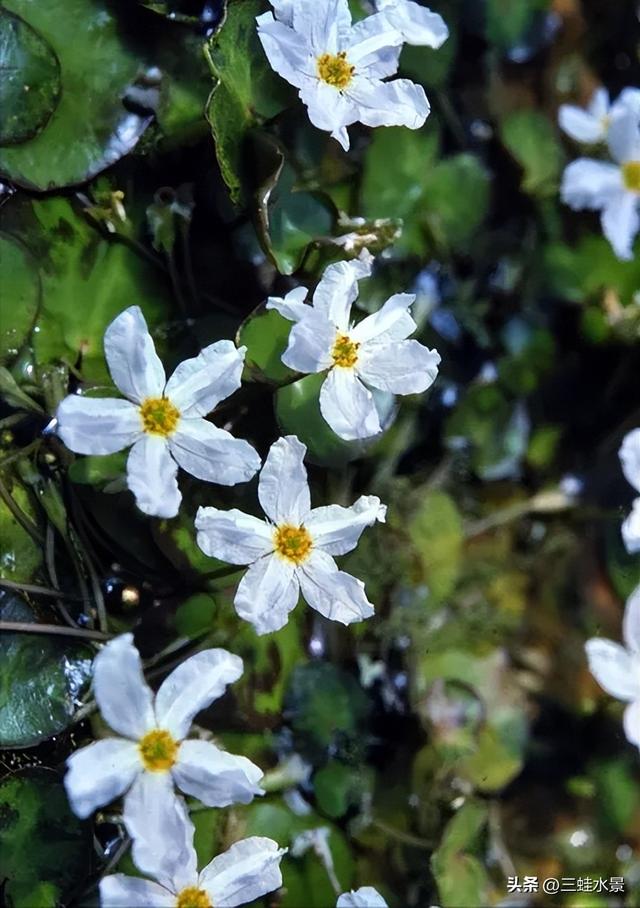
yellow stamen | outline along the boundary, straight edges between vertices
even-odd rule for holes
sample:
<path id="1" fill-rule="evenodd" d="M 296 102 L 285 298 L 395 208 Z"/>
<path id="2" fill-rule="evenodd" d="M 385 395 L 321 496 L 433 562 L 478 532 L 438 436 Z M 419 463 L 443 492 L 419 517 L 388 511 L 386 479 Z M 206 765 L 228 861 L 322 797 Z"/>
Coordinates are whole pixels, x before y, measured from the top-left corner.
<path id="1" fill-rule="evenodd" d="M 352 368 L 356 363 L 358 359 L 358 349 L 360 344 L 351 340 L 347 335 L 338 335 L 334 343 L 332 354 L 334 365 L 344 368 Z"/>
<path id="2" fill-rule="evenodd" d="M 178 744 L 167 730 L 154 729 L 140 739 L 138 746 L 144 768 L 153 772 L 166 772 L 173 766 L 176 761 L 178 749 Z"/>
<path id="3" fill-rule="evenodd" d="M 284 524 L 275 528 L 274 539 L 275 551 L 284 559 L 298 565 L 305 561 L 308 557 L 311 551 L 313 544 L 311 536 L 304 526 L 296 526 Z"/>
<path id="4" fill-rule="evenodd" d="M 176 908 L 214 908 L 207 892 L 196 887 L 187 887 L 180 892 L 177 897 Z"/>
<path id="5" fill-rule="evenodd" d="M 346 89 L 352 80 L 355 69 L 354 65 L 349 64 L 346 58 L 346 52 L 342 51 L 337 54 L 331 54 L 327 53 L 323 54 L 317 58 L 317 72 L 320 79 L 330 85 L 340 90 Z"/>
<path id="6" fill-rule="evenodd" d="M 169 437 L 175 432 L 180 418 L 180 412 L 167 397 L 146 398 L 140 406 L 139 410 L 144 432 L 153 435 L 164 437 Z"/>
<path id="7" fill-rule="evenodd" d="M 628 161 L 622 165 L 622 175 L 625 188 L 631 191 L 640 193 L 640 161 Z"/>

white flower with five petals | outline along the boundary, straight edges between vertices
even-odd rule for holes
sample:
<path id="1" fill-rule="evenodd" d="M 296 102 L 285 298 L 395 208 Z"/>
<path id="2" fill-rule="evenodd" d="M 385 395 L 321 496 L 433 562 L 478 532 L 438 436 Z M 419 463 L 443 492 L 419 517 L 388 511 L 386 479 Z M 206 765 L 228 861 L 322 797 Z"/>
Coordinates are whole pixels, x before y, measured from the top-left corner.
<path id="1" fill-rule="evenodd" d="M 625 646 L 606 639 L 592 638 L 585 644 L 590 670 L 600 685 L 607 693 L 628 704 L 624 713 L 624 728 L 627 739 L 633 744 L 640 748 L 640 586 L 628 598 L 623 621 L 623 636 Z"/>
<path id="2" fill-rule="evenodd" d="M 278 630 L 287 623 L 289 612 L 296 606 L 301 592 L 308 603 L 327 618 L 348 624 L 370 617 L 375 610 L 365 595 L 364 585 L 360 580 L 338 569 L 333 557 L 345 554 L 355 548 L 364 529 L 378 521 L 384 521 L 386 509 L 375 496 L 362 496 L 349 508 L 333 505 L 311 509 L 310 492 L 303 460 L 307 449 L 295 436 L 285 436 L 272 445 L 259 478 L 258 497 L 268 520 L 262 520 L 235 509 L 227 511 L 201 506 L 196 516 L 197 542 L 205 554 L 233 564 L 251 565 L 239 584 L 234 601 L 236 612 L 244 619 L 252 623 L 259 635 Z"/>
<path id="3" fill-rule="evenodd" d="M 386 901 L 385 901 L 375 888 L 367 886 L 368 887 L 362 887 L 357 890 L 342 894 L 338 899 L 336 904 L 336 908 L 388 908 Z"/>
<path id="4" fill-rule="evenodd" d="M 285 852 L 275 841 L 264 837 L 251 837 L 237 842 L 198 872 L 196 852 L 193 843 L 194 827 L 181 800 L 172 804 L 163 803 L 163 810 L 152 815 L 136 815 L 136 824 L 143 832 L 143 839 L 134 840 L 138 847 L 134 860 L 138 868 L 156 881 L 118 874 L 108 875 L 100 881 L 100 899 L 102 908 L 231 908 L 249 903 L 282 886 L 280 859 Z"/>
<path id="5" fill-rule="evenodd" d="M 292 369 L 304 373 L 328 372 L 320 392 L 320 407 L 323 417 L 336 434 L 347 441 L 375 436 L 382 431 L 379 414 L 370 388 L 401 395 L 423 392 L 433 383 L 437 375 L 440 356 L 417 341 L 406 339 L 417 327 L 408 310 L 416 298 L 413 294 L 395 294 L 376 312 L 354 325 L 351 321 L 351 308 L 358 294 L 358 281 L 371 273 L 371 256 L 363 254 L 359 259 L 330 265 L 326 270 L 313 295 L 312 306 L 304 303 L 308 291 L 302 287 L 294 289 L 284 298 L 268 298 L 267 307 L 275 309 L 286 318 L 295 322 L 282 361 Z"/>
<path id="6" fill-rule="evenodd" d="M 94 659 L 93 688 L 97 704 L 106 723 L 121 736 L 101 739 L 73 753 L 68 759 L 64 783 L 72 809 L 80 817 L 84 818 L 126 792 L 124 806 L 125 823 L 134 840 L 144 839 L 144 826 L 154 826 L 156 813 L 167 809 L 166 803 L 176 801 L 174 786 L 211 807 L 225 807 L 235 803 L 249 803 L 255 795 L 263 794 L 258 784 L 264 774 L 246 757 L 229 754 L 208 741 L 186 739 L 194 716 L 223 694 L 227 685 L 237 680 L 243 672 L 242 659 L 222 649 L 207 649 L 186 659 L 163 681 L 155 696 L 144 680 L 140 658 L 131 634 L 124 634 L 109 642 Z"/>
<path id="7" fill-rule="evenodd" d="M 449 36 L 449 30 L 441 15 L 432 11 L 414 0 L 375 0 L 376 11 L 383 14 L 391 26 L 399 31 L 406 43 L 416 46 L 426 46 L 436 49 L 440 48 Z"/>
<path id="8" fill-rule="evenodd" d="M 623 260 L 631 260 L 633 256 L 633 241 L 640 227 L 640 112 L 631 106 L 612 120 L 607 137 L 608 148 L 615 163 L 581 158 L 568 165 L 563 174 L 561 193 L 563 201 L 575 210 L 589 209 L 600 211 L 603 232 L 618 257 Z"/>
<path id="9" fill-rule="evenodd" d="M 82 395 L 68 395 L 57 409 L 57 433 L 69 449 L 80 454 L 106 455 L 132 446 L 127 462 L 127 483 L 142 511 L 150 515 L 170 518 L 178 513 L 181 497 L 176 478 L 178 466 L 197 478 L 224 485 L 231 485 L 249 480 L 260 467 L 260 458 L 249 444 L 203 418 L 240 386 L 245 350 L 226 340 L 219 341 L 203 349 L 197 357 L 183 361 L 168 380 L 139 306 L 132 306 L 120 314 L 107 328 L 104 339 L 105 354 L 113 381 L 127 399 L 93 398 Z"/>
<path id="10" fill-rule="evenodd" d="M 586 108 L 570 104 L 561 105 L 558 112 L 558 123 L 565 133 L 578 142 L 589 144 L 604 142 L 607 138 L 611 123 L 617 116 L 626 114 L 629 109 L 640 111 L 640 90 L 632 88 L 625 88 L 611 105 L 609 93 L 605 88 L 599 88 L 594 91 Z"/>
<path id="11" fill-rule="evenodd" d="M 628 433 L 623 440 L 619 453 L 622 469 L 626 479 L 635 490 L 640 494 L 640 427 Z M 632 510 L 623 523 L 622 528 L 623 541 L 628 552 L 635 554 L 640 552 L 640 497 L 636 497 L 632 505 Z"/>
<path id="12" fill-rule="evenodd" d="M 371 126 L 404 126 L 414 129 L 421 128 L 431 110 L 423 88 L 407 79 L 383 80 L 396 73 L 403 37 L 400 31 L 391 25 L 386 14 L 378 13 L 352 24 L 348 0 L 272 0 L 275 16 L 270 11 L 257 17 L 258 35 L 271 66 L 282 77 L 299 90 L 300 98 L 307 107 L 310 120 L 317 128 L 328 131 L 347 150 L 350 143 L 346 127 L 356 122 Z"/>

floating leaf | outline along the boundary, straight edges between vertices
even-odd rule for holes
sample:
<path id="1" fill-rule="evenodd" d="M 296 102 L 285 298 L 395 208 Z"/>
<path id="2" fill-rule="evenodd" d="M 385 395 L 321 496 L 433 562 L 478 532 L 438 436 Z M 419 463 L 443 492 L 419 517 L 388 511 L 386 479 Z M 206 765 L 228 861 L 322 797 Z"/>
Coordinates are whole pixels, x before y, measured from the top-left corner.
<path id="1" fill-rule="evenodd" d="M 0 783 L 0 864 L 3 881 L 2 886 L 8 905 L 14 908 L 55 908 L 83 883 L 91 867 L 92 839 L 90 825 L 75 818 L 70 808 L 61 778 L 51 770 L 32 767 L 4 777 Z"/>
<path id="2" fill-rule="evenodd" d="M 33 137 L 43 129 L 58 104 L 61 89 L 60 80 L 60 66 L 53 50 L 42 37 L 21 18 L 1 7 L 0 12 L 0 70 L 3 75 L 0 84 L 0 108 L 3 114 L 0 130 L 0 145 L 16 145 Z"/>
<path id="3" fill-rule="evenodd" d="M 86 181 L 127 154 L 135 145 L 150 121 L 150 117 L 127 111 L 122 99 L 126 89 L 138 72 L 140 60 L 123 42 L 119 25 L 109 5 L 101 0 L 53 0 L 43 3 L 34 3 L 29 0 L 6 0 L 3 5 L 6 10 L 22 17 L 30 28 L 36 31 L 60 62 L 61 87 L 59 101 L 42 130 L 21 144 L 0 148 L 0 173 L 13 182 L 31 189 L 46 190 Z M 42 52 L 33 46 L 28 47 L 29 59 L 22 64 L 31 69 L 41 66 Z M 77 38 L 70 41 L 70 27 Z M 55 98 L 56 83 L 54 78 L 53 90 Z"/>
<path id="4" fill-rule="evenodd" d="M 59 733 L 71 724 L 91 675 L 93 653 L 88 647 L 44 634 L 3 632 L 0 636 L 0 747 L 30 747 Z M 37 623 L 34 611 L 25 601 L 16 595 L 0 591 L 0 620 L 33 624 Z"/>
<path id="5" fill-rule="evenodd" d="M 43 561 L 43 547 L 28 531 L 8 506 L 4 500 L 0 500 L 0 538 L 2 542 L 0 554 L 0 576 L 15 582 L 27 582 L 32 581 Z M 37 512 L 31 495 L 23 485 L 16 481 L 8 486 L 7 491 L 13 500 L 14 506 L 37 528 Z"/>
<path id="6" fill-rule="evenodd" d="M 236 342 L 239 346 L 246 346 L 245 367 L 248 378 L 281 384 L 295 376 L 295 373 L 282 363 L 281 357 L 286 348 L 292 323 L 274 310 L 267 310 L 261 305 L 243 323 L 238 331 Z"/>
<path id="7" fill-rule="evenodd" d="M 2 275 L 2 292 L 4 300 L 0 330 L 0 362 L 4 362 L 16 355 L 26 339 L 34 323 L 40 302 L 41 286 L 36 262 L 25 246 L 14 238 L 5 234 L 0 234 L 0 271 Z"/>

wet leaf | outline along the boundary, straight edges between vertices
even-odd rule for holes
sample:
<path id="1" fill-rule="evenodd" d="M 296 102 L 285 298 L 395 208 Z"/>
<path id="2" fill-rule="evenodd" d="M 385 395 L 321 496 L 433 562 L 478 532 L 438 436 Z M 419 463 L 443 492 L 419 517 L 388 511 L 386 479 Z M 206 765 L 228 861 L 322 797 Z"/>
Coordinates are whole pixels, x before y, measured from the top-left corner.
<path id="1" fill-rule="evenodd" d="M 5 776 L 0 783 L 0 867 L 2 867 L 3 889 L 9 908 L 56 908 L 71 893 L 80 886 L 90 870 L 92 843 L 90 824 L 79 821 L 71 812 L 61 778 L 51 770 L 33 767 Z"/>
<path id="2" fill-rule="evenodd" d="M 65 730 L 72 722 L 91 675 L 93 652 L 86 646 L 43 634 L 3 632 L 0 636 L 0 747 L 30 747 Z M 0 591 L 0 620 L 36 624 L 37 620 L 33 609 L 19 596 Z"/>
<path id="3" fill-rule="evenodd" d="M 26 247 L 10 235 L 0 233 L 0 270 L 2 274 L 2 292 L 4 301 L 0 331 L 0 364 L 16 355 L 27 338 L 35 320 L 39 305 L 41 292 L 40 279 L 36 262 Z"/>
<path id="4" fill-rule="evenodd" d="M 280 384 L 294 377 L 295 373 L 282 363 L 281 357 L 286 349 L 292 323 L 274 310 L 267 310 L 261 305 L 243 323 L 238 331 L 236 342 L 239 346 L 247 346 L 245 358 L 245 378 Z"/>
<path id="5" fill-rule="evenodd" d="M 4 112 L 0 128 L 0 145 L 15 145 L 30 139 L 44 128 L 58 103 L 61 89 L 59 62 L 53 50 L 42 37 L 21 18 L 2 8 L 0 12 L 0 71 L 4 74 L 0 83 L 0 108 Z"/>
<path id="6" fill-rule="evenodd" d="M 28 0 L 5 0 L 5 9 L 22 17 L 31 28 L 36 31 L 59 60 L 61 87 L 59 101 L 41 131 L 21 144 L 0 149 L 0 173 L 13 182 L 31 189 L 44 190 L 84 182 L 115 162 L 133 148 L 150 121 L 150 117 L 127 111 L 122 99 L 126 89 L 137 74 L 141 61 L 125 44 L 117 21 L 110 7 L 100 0 L 55 0 L 45 3 L 33 3 Z M 68 40 L 71 26 L 75 35 L 82 35 L 82 40 Z M 29 60 L 29 66 L 36 66 L 36 60 Z"/>
<path id="7" fill-rule="evenodd" d="M 34 579 L 43 561 L 43 549 L 39 541 L 32 536 L 9 508 L 4 500 L 0 500 L 0 538 L 2 542 L 0 549 L 0 576 L 15 582 L 29 582 Z M 16 508 L 38 529 L 37 519 L 38 513 L 32 497 L 24 486 L 18 482 L 8 483 L 6 477 L 2 477 L 8 492 L 12 499 Z"/>

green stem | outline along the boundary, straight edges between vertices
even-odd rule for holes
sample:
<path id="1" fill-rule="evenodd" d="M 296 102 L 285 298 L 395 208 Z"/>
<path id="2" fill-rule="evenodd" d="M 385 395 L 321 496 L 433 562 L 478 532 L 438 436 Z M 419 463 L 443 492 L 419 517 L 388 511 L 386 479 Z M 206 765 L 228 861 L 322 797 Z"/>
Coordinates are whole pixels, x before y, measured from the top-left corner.
<path id="1" fill-rule="evenodd" d="M 87 629 L 67 627 L 60 625 L 4 621 L 0 621 L 0 632 L 21 633 L 42 634 L 56 636 L 65 636 L 74 637 L 102 642 L 109 640 L 111 636 L 100 632 Z"/>

